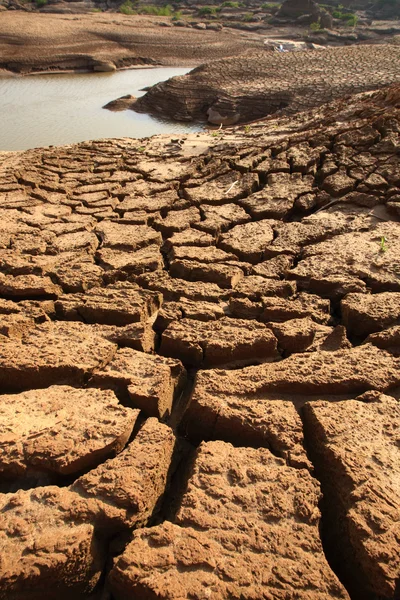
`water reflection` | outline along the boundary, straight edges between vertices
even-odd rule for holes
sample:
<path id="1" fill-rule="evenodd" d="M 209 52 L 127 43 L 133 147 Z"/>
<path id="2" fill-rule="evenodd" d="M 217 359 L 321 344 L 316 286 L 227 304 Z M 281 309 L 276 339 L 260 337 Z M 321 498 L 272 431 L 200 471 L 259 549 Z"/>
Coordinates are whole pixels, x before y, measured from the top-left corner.
<path id="1" fill-rule="evenodd" d="M 162 133 L 181 133 L 199 130 L 201 126 L 184 123 L 174 123 L 161 121 L 150 116 L 129 111 L 114 113 L 101 108 L 106 103 L 125 94 L 142 95 L 141 88 L 153 85 L 170 77 L 187 73 L 189 68 L 156 68 L 154 69 L 136 69 L 110 73 L 60 74 L 4 78 L 0 78 L 0 150 L 20 150 L 42 146 L 67 144 L 87 140 L 108 137 L 129 137 L 140 138 Z"/>

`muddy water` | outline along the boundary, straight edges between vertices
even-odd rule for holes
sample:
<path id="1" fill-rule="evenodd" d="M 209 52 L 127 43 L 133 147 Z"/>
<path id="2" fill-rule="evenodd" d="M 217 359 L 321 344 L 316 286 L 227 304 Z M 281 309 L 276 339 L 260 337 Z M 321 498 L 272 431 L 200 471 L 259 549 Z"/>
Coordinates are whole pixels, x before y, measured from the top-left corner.
<path id="1" fill-rule="evenodd" d="M 59 74 L 0 78 L 0 150 L 20 150 L 51 145 L 62 145 L 81 141 L 106 137 L 129 137 L 140 138 L 162 133 L 182 133 L 201 129 L 196 125 L 166 122 L 130 110 L 116 113 L 101 108 L 109 101 L 129 93 L 135 96 L 142 96 L 141 88 L 189 71 L 183 68 L 155 68 L 127 70 L 113 73 Z"/>

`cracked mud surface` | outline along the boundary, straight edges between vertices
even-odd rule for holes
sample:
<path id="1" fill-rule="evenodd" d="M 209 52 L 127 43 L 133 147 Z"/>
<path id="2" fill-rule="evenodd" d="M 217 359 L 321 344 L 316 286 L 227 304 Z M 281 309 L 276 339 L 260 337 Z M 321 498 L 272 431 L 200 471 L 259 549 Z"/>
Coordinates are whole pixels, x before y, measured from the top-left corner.
<path id="1" fill-rule="evenodd" d="M 332 103 L 304 114 L 212 134 L 195 134 L 175 140 L 163 135 L 138 143 L 132 140 L 101 140 L 70 146 L 0 154 L 0 600 L 128 600 L 145 599 L 394 600 L 399 598 L 400 264 L 400 88 L 394 87 Z"/>
<path id="2" fill-rule="evenodd" d="M 400 48 L 388 45 L 370 46 L 366 45 L 287 53 L 267 52 L 250 52 L 240 57 L 226 58 L 204 64 L 185 75 L 175 77 L 155 85 L 143 96 L 132 103 L 131 108 L 139 112 L 148 112 L 161 116 L 183 121 L 198 120 L 227 125 L 259 119 L 278 112 L 288 114 L 308 109 L 347 95 L 375 89 L 400 81 Z M 345 178 L 338 184 L 341 190 L 350 182 Z M 277 166 L 276 173 L 286 172 Z"/>

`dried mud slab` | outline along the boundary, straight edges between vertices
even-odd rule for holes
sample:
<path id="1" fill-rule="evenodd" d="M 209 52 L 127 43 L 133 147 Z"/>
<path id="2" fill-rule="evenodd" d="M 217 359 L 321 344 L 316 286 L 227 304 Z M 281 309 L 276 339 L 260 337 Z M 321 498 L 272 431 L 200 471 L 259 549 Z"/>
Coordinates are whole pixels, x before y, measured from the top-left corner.
<path id="1" fill-rule="evenodd" d="M 198 373 L 194 392 L 212 396 L 221 394 L 226 395 L 238 393 L 243 396 L 247 394 L 255 397 L 259 394 L 276 393 L 288 394 L 293 397 L 305 395 L 362 393 L 371 389 L 384 391 L 400 385 L 399 359 L 369 343 L 355 348 L 348 348 L 332 351 L 319 350 L 314 352 L 293 354 L 284 360 L 230 371 L 216 370 L 202 371 Z"/>
<path id="2" fill-rule="evenodd" d="M 266 447 L 277 456 L 284 458 L 289 465 L 302 468 L 310 468 L 311 464 L 307 456 L 304 446 L 303 429 L 301 419 L 292 402 L 285 400 L 272 400 L 263 396 L 254 397 L 231 393 L 221 394 L 213 396 L 204 394 L 201 389 L 201 375 L 197 375 L 190 405 L 184 417 L 182 428 L 185 434 L 192 441 L 196 443 L 202 440 L 224 440 L 239 446 L 260 447 Z"/>
<path id="3" fill-rule="evenodd" d="M 32 490 L 0 495 L 1 512 L 0 517 L 0 599 L 5 600 L 38 600 L 45 597 L 51 600 L 66 600 L 72 597 L 82 600 L 93 591 L 100 578 L 105 559 L 105 548 L 103 543 L 96 537 L 94 525 L 80 518 L 74 508 L 75 495 L 67 489 L 62 489 L 55 486 L 47 486 Z"/>
<path id="4" fill-rule="evenodd" d="M 83 320 L 87 323 L 95 323 L 122 326 L 137 322 L 146 322 L 160 307 L 163 298 L 158 294 L 142 290 L 135 284 L 122 282 L 103 288 L 96 287 L 89 290 L 84 294 L 69 294 L 61 297 L 55 305 L 58 316 L 68 320 Z"/>
<path id="5" fill-rule="evenodd" d="M 233 264 L 205 264 L 201 262 L 184 260 L 175 260 L 170 263 L 170 272 L 172 276 L 189 281 L 200 281 L 214 283 L 223 288 L 233 288 L 244 276 L 243 270 Z"/>
<path id="6" fill-rule="evenodd" d="M 0 396 L 0 475 L 9 479 L 28 477 L 34 479 L 71 475 L 93 467 L 103 460 L 121 451 L 127 443 L 140 411 L 122 407 L 111 390 L 79 389 L 66 386 L 53 386 L 43 390 L 33 390 L 19 394 Z"/>
<path id="7" fill-rule="evenodd" d="M 82 384 L 86 375 L 90 374 L 94 369 L 107 363 L 114 356 L 117 346 L 99 335 L 89 326 L 79 323 L 56 322 L 43 324 L 29 330 L 22 339 L 12 339 L 0 336 L 0 386 L 3 391 L 20 391 L 32 388 L 46 387 L 53 384 Z"/>
<path id="8" fill-rule="evenodd" d="M 154 326 L 157 331 L 164 331 L 173 321 L 177 321 L 181 319 L 194 319 L 200 321 L 215 321 L 225 316 L 229 309 L 226 303 L 196 302 L 185 299 L 178 302 L 168 302 L 163 304 L 157 316 Z"/>
<path id="9" fill-rule="evenodd" d="M 362 338 L 370 334 L 378 332 L 388 327 L 396 325 L 400 322 L 400 293 L 396 292 L 384 292 L 375 294 L 350 294 L 342 300 L 341 306 L 343 322 L 349 332 L 357 337 Z"/>
<path id="10" fill-rule="evenodd" d="M 330 521 L 328 537 L 331 545 L 331 555 L 336 565 L 341 571 L 350 590 L 365 598 L 396 598 L 398 594 L 398 584 L 400 572 L 398 549 L 400 530 L 399 514 L 400 504 L 399 471 L 399 455 L 400 405 L 396 399 L 376 393 L 372 398 L 365 394 L 365 401 L 353 400 L 333 405 L 325 402 L 306 404 L 303 411 L 308 443 L 324 491 L 327 517 Z"/>
<path id="11" fill-rule="evenodd" d="M 293 353 L 306 352 L 312 352 L 320 350 L 332 351 L 351 347 L 346 335 L 346 330 L 341 324 L 334 328 L 315 323 L 310 317 L 299 319 L 291 319 L 283 323 L 269 323 L 268 325 L 272 330 L 278 341 L 278 347 L 285 357 Z"/>
<path id="12" fill-rule="evenodd" d="M 275 336 L 264 324 L 223 317 L 216 321 L 202 321 L 183 319 L 171 323 L 162 334 L 160 353 L 180 359 L 186 364 L 198 367 L 212 367 L 218 365 L 242 365 L 254 361 L 259 362 L 273 359 L 277 357 L 277 344 Z"/>
<path id="13" fill-rule="evenodd" d="M 287 298 L 277 297 L 276 291 L 280 291 L 283 296 L 288 292 L 293 294 L 294 288 L 290 286 L 290 282 L 278 282 L 278 284 L 262 283 L 261 278 L 253 279 L 246 278 L 241 287 L 236 286 L 235 295 L 229 299 L 229 308 L 232 315 L 237 318 L 259 319 L 266 323 L 275 322 L 283 322 L 294 319 L 310 317 L 315 323 L 326 324 L 331 321 L 330 308 L 330 301 L 313 294 L 302 292 Z M 245 292 L 248 283 L 258 283 L 258 290 L 253 288 L 252 299 L 247 298 Z M 271 296 L 262 296 L 267 290 Z M 239 292 L 243 289 L 243 295 Z"/>
<path id="14" fill-rule="evenodd" d="M 39 600 L 44 597 L 54 600 L 67 600 L 72 597 L 84 600 L 94 589 L 106 564 L 107 541 L 115 534 L 138 525 L 144 525 L 161 499 L 169 476 L 170 463 L 175 445 L 175 438 L 171 429 L 151 418 L 144 425 L 132 443 L 116 458 L 109 460 L 79 479 L 69 489 L 50 486 L 42 487 L 32 490 L 0 495 L 1 514 L 0 519 L 0 598 L 10 600 Z"/>
<path id="15" fill-rule="evenodd" d="M 227 292 L 214 283 L 202 282 L 189 282 L 183 279 L 170 277 L 165 271 L 158 273 L 152 273 L 141 275 L 136 278 L 136 282 L 144 288 L 158 292 L 162 294 L 165 300 L 169 301 L 180 300 L 182 297 L 197 301 L 206 301 L 217 302 L 225 299 L 229 296 Z"/>
<path id="16" fill-rule="evenodd" d="M 112 592 L 117 599 L 144 598 L 201 598 L 212 597 L 219 600 L 231 598 L 294 598 L 298 597 L 323 599 L 334 598 L 348 599 L 348 595 L 326 562 L 318 532 L 319 511 L 318 507 L 319 487 L 306 470 L 291 469 L 264 449 L 236 448 L 222 442 L 211 442 L 200 446 L 175 524 L 167 522 L 156 527 L 135 532 L 132 540 L 114 566 L 109 576 Z"/>
<path id="17" fill-rule="evenodd" d="M 146 246 L 154 244 L 161 243 L 162 239 L 160 234 L 150 227 L 133 225 L 121 224 L 109 221 L 105 221 L 97 226 L 96 231 L 97 235 L 102 239 L 102 248 L 112 248 L 127 251 L 134 251 Z"/>
<path id="18" fill-rule="evenodd" d="M 381 223 L 372 230 L 367 232 L 354 232 L 336 236 L 330 240 L 321 242 L 305 250 L 303 258 L 297 266 L 290 271 L 290 276 L 296 279 L 302 288 L 326 297 L 340 297 L 348 293 L 366 292 L 366 284 L 375 292 L 400 291 L 400 266 L 399 262 L 400 242 L 400 223 Z M 389 240 L 386 251 L 382 251 L 382 238 Z"/>
<path id="19" fill-rule="evenodd" d="M 127 275 L 138 275 L 144 272 L 155 271 L 162 269 L 163 265 L 162 256 L 158 245 L 153 244 L 133 252 L 110 248 L 103 248 L 97 252 L 99 263 L 106 272 L 105 277 L 112 280 L 113 275 L 117 280 Z"/>
<path id="20" fill-rule="evenodd" d="M 274 234 L 271 225 L 268 220 L 248 223 L 236 226 L 227 233 L 221 236 L 219 244 L 220 248 L 226 251 L 236 254 L 240 260 L 246 261 L 252 263 L 257 263 L 263 261 L 265 249 L 274 240 Z"/>
<path id="21" fill-rule="evenodd" d="M 88 522 L 95 522 L 97 529 L 106 535 L 144 525 L 159 506 L 171 473 L 171 463 L 176 444 L 176 439 L 173 430 L 153 417 L 146 421 L 133 441 L 116 457 L 108 460 L 77 480 L 70 489 L 79 495 L 82 510 L 86 513 L 84 517 Z"/>
<path id="22" fill-rule="evenodd" d="M 398 356 L 400 355 L 400 326 L 395 326 L 384 330 L 381 332 L 369 335 L 366 339 L 366 343 L 370 343 L 380 348 L 385 349 L 394 354 Z"/>
<path id="23" fill-rule="evenodd" d="M 57 298 L 62 292 L 61 288 L 53 283 L 49 277 L 41 277 L 33 275 L 18 276 L 14 277 L 0 274 L 0 293 L 1 297 L 16 300 L 25 300 L 38 298 L 45 299 L 43 298 L 53 299 Z"/>
<path id="24" fill-rule="evenodd" d="M 158 356 L 154 356 L 126 348 L 118 351 L 114 357 L 103 369 L 95 371 L 90 381 L 91 384 L 99 387 L 115 389 L 131 406 L 139 408 L 148 416 L 156 416 L 162 418 L 168 416 L 172 410 L 174 399 L 181 389 L 185 379 L 185 371 L 179 360 Z"/>

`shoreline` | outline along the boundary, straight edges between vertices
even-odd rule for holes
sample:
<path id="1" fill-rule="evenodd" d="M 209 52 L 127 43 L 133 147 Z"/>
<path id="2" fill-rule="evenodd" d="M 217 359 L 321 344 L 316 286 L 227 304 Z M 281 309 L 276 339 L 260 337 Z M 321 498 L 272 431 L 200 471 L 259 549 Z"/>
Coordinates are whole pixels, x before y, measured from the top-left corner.
<path id="1" fill-rule="evenodd" d="M 160 18 L 155 17 L 149 18 L 138 15 L 130 16 L 115 13 L 105 14 L 62 15 L 12 12 L 3 12 L 0 24 L 0 76 L 49 73 L 88 72 L 92 71 L 109 72 L 128 68 L 175 67 L 195 67 L 215 59 L 244 55 L 248 50 L 263 49 L 263 35 L 252 34 L 251 38 L 240 32 L 226 29 L 221 32 L 198 30 L 191 28 L 162 27 Z"/>
<path id="2" fill-rule="evenodd" d="M 49 75 L 88 74 L 98 75 L 103 74 L 103 75 L 107 74 L 111 75 L 118 72 L 132 70 L 139 70 L 163 68 L 172 68 L 169 66 L 160 64 L 154 65 L 134 65 L 127 67 L 118 67 L 113 71 L 95 71 L 91 69 L 83 69 L 49 70 L 41 70 L 24 73 L 20 73 L 4 69 L 0 69 L 0 78 L 23 78 L 31 76 Z M 194 68 L 193 66 L 185 64 L 173 65 L 179 68 Z"/>

